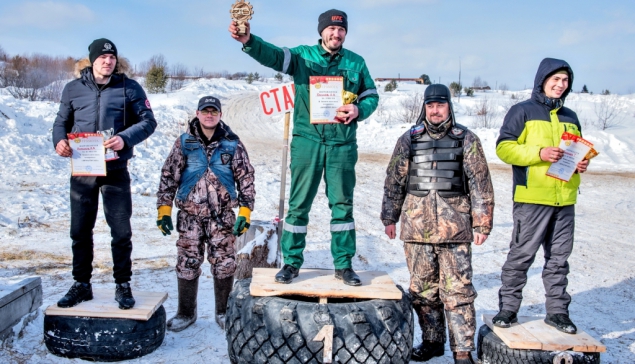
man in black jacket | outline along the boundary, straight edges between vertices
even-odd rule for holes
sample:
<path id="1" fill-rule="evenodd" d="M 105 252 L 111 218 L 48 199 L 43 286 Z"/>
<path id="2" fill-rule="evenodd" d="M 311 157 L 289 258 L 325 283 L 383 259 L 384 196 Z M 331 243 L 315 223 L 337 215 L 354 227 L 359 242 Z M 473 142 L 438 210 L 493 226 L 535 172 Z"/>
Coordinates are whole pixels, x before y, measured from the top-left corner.
<path id="1" fill-rule="evenodd" d="M 128 78 L 121 72 L 114 43 L 101 37 L 89 45 L 89 64 L 81 70 L 79 78 L 67 84 L 63 91 L 59 111 L 53 127 L 53 141 L 57 154 L 63 157 L 71 157 L 72 153 L 67 137 L 67 133 L 105 131 L 113 128 L 113 137 L 104 142 L 104 147 L 117 151 L 118 159 L 107 161 L 107 177 L 71 177 L 70 186 L 71 214 L 70 235 L 72 240 L 73 262 L 73 276 L 76 281 L 65 296 L 57 302 L 59 307 L 71 307 L 93 298 L 91 283 L 93 252 L 93 230 L 97 215 L 99 194 L 101 190 L 104 207 L 104 214 L 111 231 L 111 245 L 114 267 L 113 275 L 116 283 L 115 297 L 120 309 L 131 309 L 135 303 L 130 287 L 131 269 L 132 234 L 130 220 L 132 213 L 132 203 L 129 174 L 127 168 L 128 160 L 133 156 L 133 146 L 148 138 L 154 131 L 157 124 L 144 91 L 137 82 Z"/>

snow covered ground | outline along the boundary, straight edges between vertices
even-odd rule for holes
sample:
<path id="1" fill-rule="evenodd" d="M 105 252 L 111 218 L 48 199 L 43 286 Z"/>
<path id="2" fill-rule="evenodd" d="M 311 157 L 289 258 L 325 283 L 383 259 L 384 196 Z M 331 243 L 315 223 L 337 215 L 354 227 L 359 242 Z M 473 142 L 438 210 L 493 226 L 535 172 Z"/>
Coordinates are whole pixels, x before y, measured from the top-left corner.
<path id="1" fill-rule="evenodd" d="M 635 247 L 633 222 L 635 171 L 635 95 L 616 97 L 622 125 L 602 131 L 593 126 L 594 111 L 604 95 L 571 94 L 566 103 L 581 116 L 584 136 L 592 141 L 600 153 L 583 177 L 577 208 L 576 245 L 570 260 L 569 291 L 573 298 L 570 310 L 575 323 L 607 346 L 608 350 L 601 358 L 604 363 L 635 363 Z M 51 143 L 51 130 L 58 104 L 16 100 L 0 89 L 0 256 L 0 279 L 42 276 L 44 300 L 39 316 L 23 328 L 19 323 L 14 330 L 21 334 L 0 352 L 0 361 L 12 363 L 62 363 L 70 361 L 49 354 L 42 341 L 43 310 L 61 297 L 72 283 L 69 230 L 69 160 L 56 156 Z M 155 194 L 158 185 L 160 168 L 172 145 L 194 112 L 198 99 L 205 95 L 217 95 L 223 102 L 224 119 L 244 140 L 256 169 L 257 199 L 252 220 L 271 220 L 278 214 L 283 116 L 265 117 L 259 110 L 257 91 L 272 87 L 272 82 L 247 85 L 244 81 L 196 80 L 180 91 L 149 97 L 160 126 L 148 141 L 138 146 L 130 167 L 133 190 L 133 261 L 133 290 L 167 291 L 170 297 L 165 304 L 169 317 L 176 312 L 175 235 L 164 238 L 156 228 Z M 408 274 L 400 240 L 386 239 L 379 217 L 386 165 L 397 138 L 410 127 L 397 121 L 407 101 L 423 95 L 424 86 L 403 83 L 395 92 L 381 94 L 381 109 L 358 127 L 360 158 L 357 169 L 358 183 L 355 193 L 355 211 L 359 251 L 353 262 L 357 270 L 385 270 L 399 285 L 408 286 Z M 473 127 L 478 123 L 475 109 L 486 100 L 495 114 L 490 128 L 473 128 L 481 139 L 492 170 L 496 196 L 495 227 L 485 245 L 473 248 L 474 282 L 479 294 L 476 303 L 478 317 L 497 311 L 497 292 L 500 285 L 500 270 L 506 256 L 512 229 L 511 210 L 511 170 L 495 156 L 495 143 L 504 114 L 515 99 L 529 97 L 529 91 L 499 92 L 491 91 L 455 100 L 455 112 L 460 123 Z M 140 363 L 224 363 L 228 362 L 225 335 L 214 322 L 213 281 L 206 263 L 199 293 L 199 318 L 195 325 L 180 333 L 168 332 L 162 346 L 152 354 L 131 362 Z M 319 194 L 311 211 L 305 267 L 331 268 L 329 221 L 330 215 L 325 196 Z M 101 212 L 95 228 L 95 268 L 93 282 L 96 288 L 115 289 L 112 278 L 108 228 Z M 525 289 L 521 315 L 544 315 L 544 290 L 541 280 L 542 257 L 540 252 Z M 453 362 L 448 348 L 446 356 L 429 361 L 434 364 Z"/>

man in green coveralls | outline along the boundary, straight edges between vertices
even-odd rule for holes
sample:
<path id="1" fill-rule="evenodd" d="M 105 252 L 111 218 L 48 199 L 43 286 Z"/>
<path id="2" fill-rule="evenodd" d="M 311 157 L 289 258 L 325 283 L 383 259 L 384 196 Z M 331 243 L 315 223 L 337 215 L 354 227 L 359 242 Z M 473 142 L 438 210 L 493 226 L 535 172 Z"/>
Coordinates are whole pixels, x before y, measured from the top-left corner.
<path id="1" fill-rule="evenodd" d="M 228 29 L 232 37 L 243 44 L 243 51 L 265 66 L 292 76 L 295 84 L 295 100 L 293 136 L 291 144 L 291 185 L 288 214 L 285 219 L 281 243 L 284 265 L 275 278 L 278 283 L 289 283 L 296 277 L 303 262 L 303 253 L 306 243 L 308 216 L 322 176 L 326 185 L 325 190 L 332 213 L 330 228 L 332 238 L 331 247 L 335 270 L 335 276 L 346 284 L 356 286 L 361 285 L 361 280 L 352 268 L 352 259 L 356 250 L 355 225 L 353 215 L 353 194 L 356 180 L 355 167 L 358 157 L 356 139 L 357 122 L 368 118 L 377 107 L 378 94 L 363 58 L 343 47 L 348 28 L 347 14 L 342 11 L 331 9 L 320 15 L 318 21 L 318 32 L 321 38 L 315 46 L 303 45 L 289 49 L 275 46 L 250 33 L 249 23 L 245 23 L 246 31 L 244 35 L 238 34 L 238 24 L 233 20 Z M 311 124 L 309 110 L 309 76 L 342 76 L 345 90 L 357 95 L 357 100 L 338 109 L 337 124 Z"/>

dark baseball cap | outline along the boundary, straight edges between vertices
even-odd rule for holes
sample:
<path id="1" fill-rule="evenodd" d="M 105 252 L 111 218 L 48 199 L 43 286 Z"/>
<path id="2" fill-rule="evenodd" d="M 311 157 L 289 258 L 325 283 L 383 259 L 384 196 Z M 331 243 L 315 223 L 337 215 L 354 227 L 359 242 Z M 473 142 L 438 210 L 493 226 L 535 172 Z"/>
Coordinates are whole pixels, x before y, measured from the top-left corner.
<path id="1" fill-rule="evenodd" d="M 199 111 L 203 110 L 208 107 L 212 107 L 219 111 L 223 111 L 221 109 L 221 103 L 219 99 L 215 97 L 211 96 L 205 96 L 200 99 L 198 103 L 198 109 Z"/>
<path id="2" fill-rule="evenodd" d="M 428 86 L 425 90 L 424 95 L 424 102 L 425 104 L 433 102 L 447 103 L 451 101 L 451 93 L 448 87 L 442 84 L 433 84 Z"/>

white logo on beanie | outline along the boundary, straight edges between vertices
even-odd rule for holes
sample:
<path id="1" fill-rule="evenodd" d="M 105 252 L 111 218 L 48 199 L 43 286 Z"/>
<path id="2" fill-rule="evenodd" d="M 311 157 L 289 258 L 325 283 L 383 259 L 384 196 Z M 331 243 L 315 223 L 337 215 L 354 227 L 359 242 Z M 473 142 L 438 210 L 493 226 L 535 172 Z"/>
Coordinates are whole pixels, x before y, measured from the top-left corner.
<path id="1" fill-rule="evenodd" d="M 112 45 L 109 43 L 105 43 L 104 46 L 104 50 L 102 51 L 111 51 L 112 49 Z"/>

